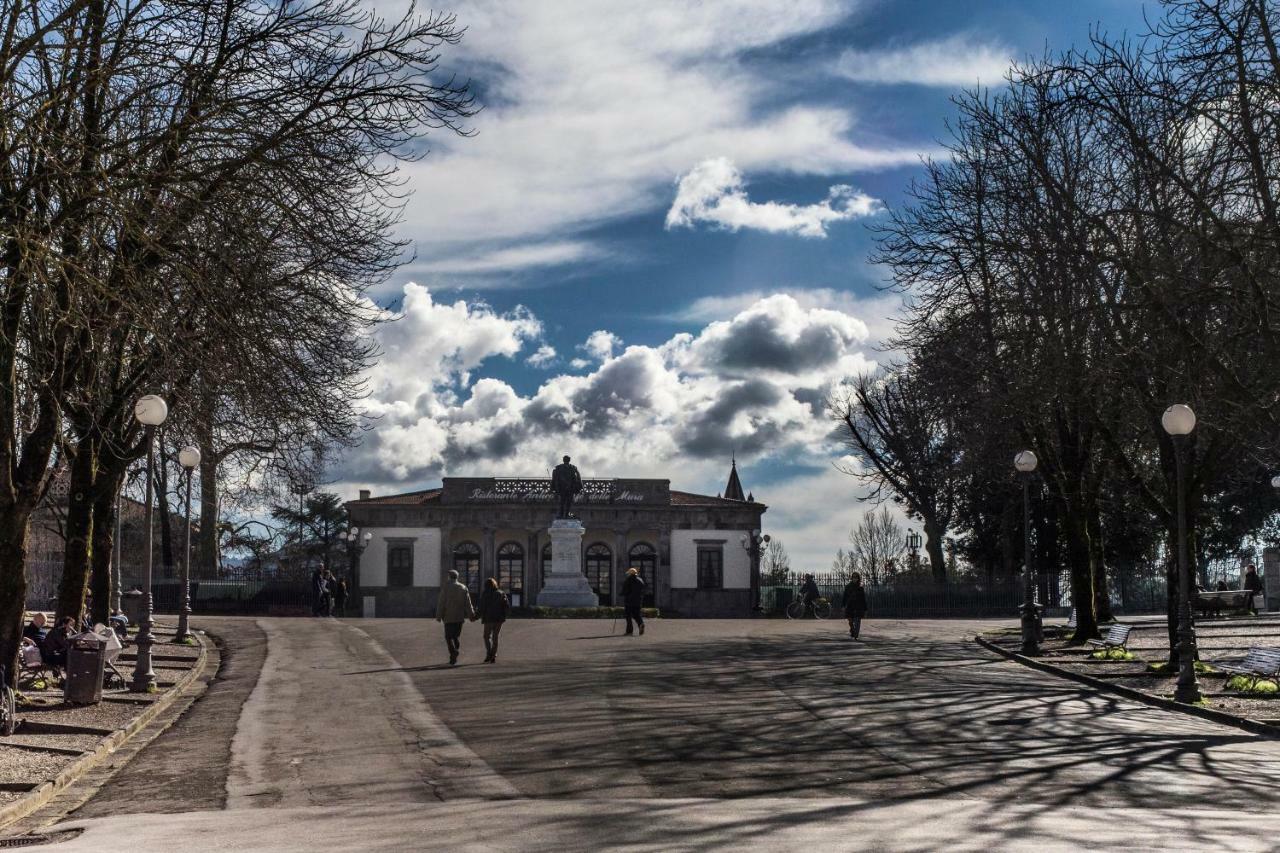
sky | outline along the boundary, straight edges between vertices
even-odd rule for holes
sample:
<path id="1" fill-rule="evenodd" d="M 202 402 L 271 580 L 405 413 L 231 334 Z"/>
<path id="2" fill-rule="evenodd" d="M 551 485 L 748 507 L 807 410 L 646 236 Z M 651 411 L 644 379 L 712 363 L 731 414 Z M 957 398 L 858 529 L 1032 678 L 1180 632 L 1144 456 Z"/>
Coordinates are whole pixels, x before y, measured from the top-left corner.
<path id="1" fill-rule="evenodd" d="M 367 377 L 369 395 L 361 404 L 372 428 L 329 469 L 330 488 L 349 498 L 364 487 L 379 495 L 431 487 L 443 476 L 545 476 L 561 455 L 571 454 L 585 477 L 667 477 L 675 489 L 717 495 L 736 456 L 744 487 L 767 506 L 765 530 L 784 542 L 796 568 L 824 570 L 868 508 L 823 402 L 842 382 L 885 362 L 900 297 L 884 289 L 887 273 L 870 262 L 876 224 L 903 202 L 924 158 L 940 156 L 955 93 L 974 86 L 999 87 L 1009 62 L 1086 44 L 1090 31 L 1141 33 L 1160 7 L 1131 0 L 716 0 L 591 0 L 476 0 L 446 7 L 467 30 L 461 45 L 444 50 L 441 69 L 470 80 L 482 106 L 465 138 L 434 134 L 420 140 L 425 156 L 401 169 L 409 194 L 399 232 L 412 248 L 402 268 L 370 295 L 388 319 L 372 333 L 383 356 Z M 405 8 L 388 0 L 376 8 L 391 16 Z"/>

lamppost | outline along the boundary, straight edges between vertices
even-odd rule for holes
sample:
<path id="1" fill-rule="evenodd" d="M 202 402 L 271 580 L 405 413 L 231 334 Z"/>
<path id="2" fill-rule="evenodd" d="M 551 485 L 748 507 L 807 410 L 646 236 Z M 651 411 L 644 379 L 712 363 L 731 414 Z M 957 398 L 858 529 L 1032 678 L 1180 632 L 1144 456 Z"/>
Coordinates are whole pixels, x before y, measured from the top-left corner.
<path id="1" fill-rule="evenodd" d="M 179 619 L 175 642 L 186 642 L 190 636 L 189 625 L 189 618 L 192 611 L 190 593 L 190 574 L 189 567 L 191 556 L 191 508 L 193 471 L 199 465 L 201 457 L 199 449 L 194 446 L 186 446 L 179 453 L 179 463 L 186 471 L 186 497 L 185 501 L 186 533 L 185 554 L 182 575 L 182 588 L 183 602 L 179 612 Z"/>
<path id="2" fill-rule="evenodd" d="M 1022 655 L 1039 655 L 1039 639 L 1041 634 L 1040 611 L 1038 600 L 1038 583 L 1032 560 L 1030 487 L 1038 462 L 1036 455 L 1031 450 L 1023 450 L 1014 457 L 1014 466 L 1021 476 L 1023 484 L 1024 510 L 1024 597 L 1021 617 Z"/>
<path id="3" fill-rule="evenodd" d="M 908 529 L 906 540 L 906 544 L 909 550 L 910 564 L 910 568 L 913 573 L 917 570 L 919 566 L 918 551 L 922 544 L 922 538 L 919 533 L 912 529 Z"/>
<path id="4" fill-rule="evenodd" d="M 754 529 L 740 538 L 740 544 L 749 555 L 751 560 L 750 577 L 750 593 L 752 610 L 756 612 L 761 611 L 760 594 L 760 563 L 762 548 L 770 542 L 770 536 L 766 534 L 762 535 L 759 529 Z"/>
<path id="5" fill-rule="evenodd" d="M 1185 492 L 1185 448 L 1188 436 L 1195 427 L 1196 417 L 1192 409 L 1184 404 L 1175 404 L 1168 407 L 1162 416 L 1162 426 L 1172 439 L 1174 447 L 1177 502 L 1177 564 L 1179 575 L 1178 651 L 1179 655 L 1179 671 L 1174 700 L 1185 703 L 1199 703 L 1202 697 L 1195 671 L 1196 641 L 1191 609 L 1191 576 L 1187 552 Z"/>
<path id="6" fill-rule="evenodd" d="M 152 633 L 153 623 L 152 571 L 153 552 L 153 516 L 154 436 L 155 428 L 164 423 L 167 417 L 167 403 L 158 395 L 145 395 L 136 402 L 134 409 L 135 418 L 144 425 L 147 456 L 145 496 L 145 554 L 143 579 L 144 595 L 139 631 L 135 641 L 137 646 L 136 661 L 130 688 L 134 692 L 154 692 L 156 688 L 156 679 L 153 671 L 151 650 L 155 640 Z"/>
<path id="7" fill-rule="evenodd" d="M 360 557 L 371 541 L 373 534 L 367 531 L 361 535 L 358 527 L 352 526 L 344 538 L 347 545 L 349 560 L 349 571 L 350 587 L 349 594 L 352 599 L 360 599 L 359 590 L 360 586 L 359 577 L 359 561 Z"/>

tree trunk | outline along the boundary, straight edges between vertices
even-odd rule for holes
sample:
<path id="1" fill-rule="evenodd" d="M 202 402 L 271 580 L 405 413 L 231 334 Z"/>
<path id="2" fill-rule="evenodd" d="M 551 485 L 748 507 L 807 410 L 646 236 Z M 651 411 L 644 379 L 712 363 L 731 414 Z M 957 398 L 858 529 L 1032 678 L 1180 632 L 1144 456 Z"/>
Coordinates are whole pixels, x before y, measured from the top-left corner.
<path id="1" fill-rule="evenodd" d="M 88 588 L 93 528 L 93 505 L 94 487 L 98 472 L 98 439 L 91 434 L 79 438 L 71 467 L 66 514 L 64 564 L 59 586 L 55 620 L 56 625 L 64 616 L 73 616 L 78 624 L 83 615 L 85 594 Z"/>
<path id="2" fill-rule="evenodd" d="M 220 577 L 218 538 L 218 508 L 217 473 L 218 463 L 211 444 L 202 442 L 200 446 L 201 453 L 200 472 L 200 516 L 197 555 L 200 577 L 212 579 Z"/>
<path id="3" fill-rule="evenodd" d="M 1090 553 L 1094 591 L 1095 619 L 1100 624 L 1114 621 L 1110 606 L 1104 554 L 1104 542 L 1101 518 L 1096 505 L 1090 509 L 1088 525 L 1090 537 Z"/>
<path id="4" fill-rule="evenodd" d="M 175 578 L 171 515 L 169 499 L 168 476 L 169 472 L 168 463 L 169 458 L 163 437 L 157 436 L 157 447 L 155 474 L 156 496 L 156 510 L 159 519 L 161 571 L 161 576 L 167 579 Z"/>
<path id="5" fill-rule="evenodd" d="M 925 517 L 923 525 L 926 537 L 925 548 L 929 557 L 933 579 L 937 584 L 946 584 L 946 564 L 942 541 L 945 530 L 940 529 L 937 523 Z"/>
<path id="6" fill-rule="evenodd" d="M 1071 581 L 1072 604 L 1076 611 L 1077 627 L 1071 643 L 1080 643 L 1098 637 L 1098 633 L 1094 607 L 1095 603 L 1087 517 L 1075 507 L 1064 507 L 1060 518 L 1066 541 L 1066 553 Z"/>
<path id="7" fill-rule="evenodd" d="M 5 665 L 9 687 L 16 687 L 17 673 L 17 659 L 23 625 L 26 590 L 25 565 L 29 527 L 29 510 L 24 510 L 9 503 L 0 513 L 0 662 Z"/>
<path id="8" fill-rule="evenodd" d="M 117 495 L 124 479 L 124 468 L 123 463 L 118 471 L 100 470 L 93 497 L 92 556 L 90 581 L 93 599 L 91 617 L 95 623 L 106 623 L 112 611 L 112 601 L 115 591 L 113 574 L 115 531 L 117 516 Z"/>

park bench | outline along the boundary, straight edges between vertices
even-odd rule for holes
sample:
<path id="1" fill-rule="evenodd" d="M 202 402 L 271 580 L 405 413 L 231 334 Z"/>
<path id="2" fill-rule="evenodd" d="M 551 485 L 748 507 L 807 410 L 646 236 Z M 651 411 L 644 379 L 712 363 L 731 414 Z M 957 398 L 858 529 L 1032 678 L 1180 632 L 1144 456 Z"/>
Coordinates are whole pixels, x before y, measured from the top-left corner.
<path id="1" fill-rule="evenodd" d="M 1193 603 L 1197 610 L 1206 615 L 1211 613 L 1216 615 L 1226 608 L 1231 608 L 1247 611 L 1252 607 L 1252 593 L 1247 590 L 1227 590 L 1223 591 L 1196 591 L 1193 596 Z"/>
<path id="2" fill-rule="evenodd" d="M 1238 675 L 1249 679 L 1251 686 L 1261 679 L 1268 679 L 1280 681 L 1277 677 L 1280 672 L 1280 648 L 1251 647 L 1248 651 L 1245 658 L 1237 664 L 1217 664 L 1216 666 L 1220 671 L 1233 675 Z"/>
<path id="3" fill-rule="evenodd" d="M 1088 644 L 1097 648 L 1109 650 L 1115 648 L 1125 650 L 1132 626 L 1116 624 L 1112 626 L 1102 640 L 1087 640 Z"/>

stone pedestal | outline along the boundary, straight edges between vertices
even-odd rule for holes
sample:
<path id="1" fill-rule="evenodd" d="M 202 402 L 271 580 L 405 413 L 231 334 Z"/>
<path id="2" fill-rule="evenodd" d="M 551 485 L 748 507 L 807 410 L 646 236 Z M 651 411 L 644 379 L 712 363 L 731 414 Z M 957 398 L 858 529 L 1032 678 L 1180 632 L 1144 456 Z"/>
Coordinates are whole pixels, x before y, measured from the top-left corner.
<path id="1" fill-rule="evenodd" d="M 581 554 L 582 541 L 585 531 L 580 521 L 576 519 L 556 519 L 548 530 L 552 541 L 552 565 L 537 599 L 538 606 L 555 607 L 593 607 L 599 605 L 599 599 L 583 573 Z"/>

